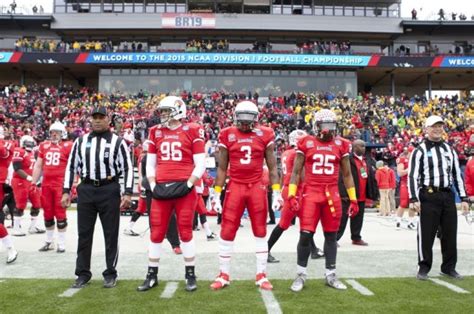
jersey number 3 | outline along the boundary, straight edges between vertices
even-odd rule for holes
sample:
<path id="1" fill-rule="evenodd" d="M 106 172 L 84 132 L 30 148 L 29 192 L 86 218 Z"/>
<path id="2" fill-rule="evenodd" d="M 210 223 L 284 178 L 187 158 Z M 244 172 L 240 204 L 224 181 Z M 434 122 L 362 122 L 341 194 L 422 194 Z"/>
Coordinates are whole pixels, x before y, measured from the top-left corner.
<path id="1" fill-rule="evenodd" d="M 334 174 L 335 167 L 334 166 L 334 162 L 337 156 L 331 155 L 314 154 L 313 157 L 312 173 L 315 174 L 320 175 L 324 174 L 326 175 L 330 175 Z"/>

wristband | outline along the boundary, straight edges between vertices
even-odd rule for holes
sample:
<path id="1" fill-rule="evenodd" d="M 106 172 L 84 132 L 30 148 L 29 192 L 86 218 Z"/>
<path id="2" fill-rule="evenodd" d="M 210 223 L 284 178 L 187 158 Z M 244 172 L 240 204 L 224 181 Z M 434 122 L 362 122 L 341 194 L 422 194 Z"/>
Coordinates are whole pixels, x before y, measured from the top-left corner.
<path id="1" fill-rule="evenodd" d="M 214 191 L 217 193 L 221 193 L 222 191 L 222 187 L 220 186 L 216 186 L 218 185 L 214 186 Z"/>
<path id="2" fill-rule="evenodd" d="M 29 174 L 26 179 L 27 181 L 31 182 L 32 180 L 32 178 Z"/>
<path id="3" fill-rule="evenodd" d="M 357 199 L 355 187 L 352 187 L 347 189 L 347 193 L 350 201 L 357 201 Z"/>
<path id="4" fill-rule="evenodd" d="M 289 184 L 288 192 L 288 196 L 290 197 L 292 196 L 296 196 L 297 189 L 297 185 L 295 184 Z"/>
<path id="5" fill-rule="evenodd" d="M 280 191 L 281 189 L 281 188 L 280 184 L 276 183 L 277 184 L 273 184 L 271 187 L 273 191 Z"/>

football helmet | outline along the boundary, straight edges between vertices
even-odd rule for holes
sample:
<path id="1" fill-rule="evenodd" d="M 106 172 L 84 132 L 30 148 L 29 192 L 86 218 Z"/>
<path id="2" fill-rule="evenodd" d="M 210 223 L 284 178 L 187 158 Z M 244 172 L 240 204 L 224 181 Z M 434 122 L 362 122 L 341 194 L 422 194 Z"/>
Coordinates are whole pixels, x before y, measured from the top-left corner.
<path id="1" fill-rule="evenodd" d="M 336 114 L 332 111 L 328 109 L 320 109 L 314 116 L 313 127 L 314 131 L 318 138 L 324 141 L 330 141 L 335 136 L 337 129 L 337 119 Z"/>
<path id="2" fill-rule="evenodd" d="M 307 135 L 307 134 L 305 131 L 297 129 L 297 130 L 292 131 L 289 135 L 289 142 L 290 146 L 296 146 L 299 139 Z"/>
<path id="3" fill-rule="evenodd" d="M 27 135 L 25 135 L 21 137 L 20 142 L 20 147 L 21 147 L 28 151 L 32 151 L 36 144 L 35 140 L 31 136 Z"/>
<path id="4" fill-rule="evenodd" d="M 58 143 L 61 138 L 63 139 L 67 139 L 67 132 L 65 127 L 62 123 L 57 121 L 52 124 L 51 125 L 49 129 L 50 133 L 50 136 L 53 142 Z M 53 136 L 51 132 L 53 131 L 57 131 L 61 132 L 61 134 L 60 138 L 57 139 L 53 137 Z"/>
<path id="5" fill-rule="evenodd" d="M 168 127 L 170 120 L 180 120 L 186 117 L 186 105 L 183 100 L 179 97 L 175 96 L 165 96 L 160 102 L 157 109 L 160 113 L 161 122 L 164 126 Z M 168 111 L 169 109 L 169 114 L 162 111 Z"/>
<path id="6" fill-rule="evenodd" d="M 255 125 L 258 120 L 258 108 L 253 102 L 249 101 L 243 101 L 238 103 L 234 111 L 234 121 L 237 127 L 243 132 L 251 132 Z"/>

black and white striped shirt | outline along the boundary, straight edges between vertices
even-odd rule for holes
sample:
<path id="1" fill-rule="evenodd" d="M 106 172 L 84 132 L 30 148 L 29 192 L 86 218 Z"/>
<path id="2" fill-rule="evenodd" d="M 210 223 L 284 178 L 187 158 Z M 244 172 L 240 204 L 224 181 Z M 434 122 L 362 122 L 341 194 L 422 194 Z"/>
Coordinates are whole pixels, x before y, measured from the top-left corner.
<path id="1" fill-rule="evenodd" d="M 86 178 L 92 180 L 106 180 L 115 177 L 118 183 L 118 179 L 122 174 L 124 178 L 124 186 L 122 190 L 127 194 L 133 194 L 133 166 L 128 148 L 125 141 L 114 133 L 109 131 L 100 134 L 88 133 L 76 139 L 73 145 L 66 169 L 63 190 L 64 193 L 69 193 L 73 183 L 75 174 L 77 174 L 82 178 Z"/>
<path id="2" fill-rule="evenodd" d="M 456 152 L 451 146 L 444 142 L 435 142 L 425 139 L 412 153 L 409 161 L 408 182 L 409 194 L 412 201 L 419 200 L 419 191 L 423 186 L 441 188 L 449 188 L 454 186 L 460 197 L 465 198 L 466 194 L 459 164 L 458 156 Z"/>

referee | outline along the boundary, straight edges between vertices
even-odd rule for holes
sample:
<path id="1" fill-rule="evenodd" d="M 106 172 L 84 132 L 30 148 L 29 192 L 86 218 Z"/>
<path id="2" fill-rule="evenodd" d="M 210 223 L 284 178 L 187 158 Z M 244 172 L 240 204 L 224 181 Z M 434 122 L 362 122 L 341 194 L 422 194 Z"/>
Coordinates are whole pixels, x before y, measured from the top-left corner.
<path id="1" fill-rule="evenodd" d="M 103 273 L 105 289 L 115 287 L 117 279 L 116 265 L 118 257 L 118 239 L 120 219 L 120 208 L 130 206 L 133 189 L 133 167 L 128 148 L 124 140 L 109 130 L 109 118 L 105 107 L 98 106 L 93 108 L 91 121 L 92 131 L 76 139 L 69 157 L 65 175 L 62 199 L 62 205 L 67 208 L 70 204 L 70 191 L 76 174 L 82 179 L 77 188 L 78 198 L 77 208 L 78 222 L 78 242 L 76 266 L 75 273 L 77 277 L 72 288 L 83 288 L 93 276 L 90 270 L 92 243 L 95 224 L 98 214 L 101 221 L 105 239 L 106 259 L 106 269 Z M 124 194 L 121 198 L 119 178 L 122 174 L 124 178 Z"/>
<path id="2" fill-rule="evenodd" d="M 464 213 L 469 210 L 466 194 L 462 179 L 457 152 L 442 140 L 445 123 L 441 117 L 432 114 L 425 122 L 425 139 L 413 152 L 409 161 L 408 184 L 410 199 L 410 208 L 420 213 L 420 220 L 418 228 L 418 272 L 416 278 L 420 280 L 427 280 L 429 272 L 432 266 L 432 249 L 436 233 L 440 226 L 442 230 L 441 245 L 442 258 L 441 274 L 456 279 L 462 279 L 461 275 L 456 271 L 457 255 L 457 211 L 453 186 L 462 200 L 461 206 Z"/>

